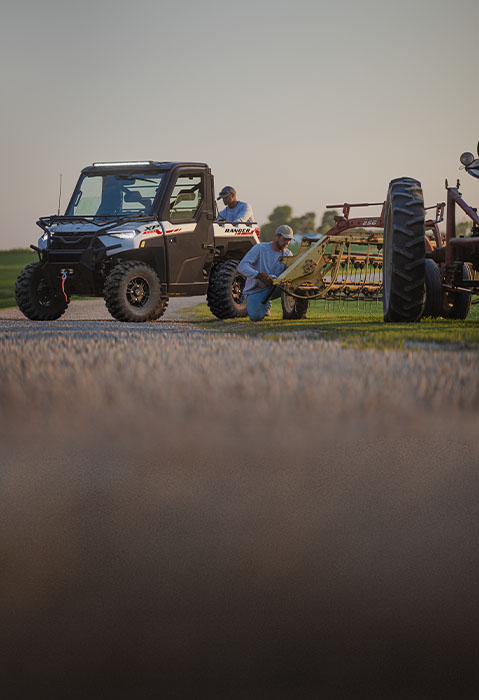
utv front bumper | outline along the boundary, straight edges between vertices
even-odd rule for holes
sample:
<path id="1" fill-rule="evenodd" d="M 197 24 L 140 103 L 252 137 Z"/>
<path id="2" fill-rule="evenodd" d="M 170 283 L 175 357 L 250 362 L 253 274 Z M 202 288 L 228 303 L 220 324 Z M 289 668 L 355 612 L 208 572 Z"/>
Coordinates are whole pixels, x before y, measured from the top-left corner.
<path id="1" fill-rule="evenodd" d="M 103 291 L 103 282 L 102 267 L 108 252 L 122 247 L 121 243 L 105 246 L 96 234 L 56 234 L 48 236 L 47 247 L 42 249 L 35 246 L 30 246 L 38 252 L 43 266 L 42 271 L 44 278 L 53 290 L 61 289 L 63 276 L 66 276 L 66 287 L 68 295 L 76 294 L 81 295 L 101 295 Z"/>

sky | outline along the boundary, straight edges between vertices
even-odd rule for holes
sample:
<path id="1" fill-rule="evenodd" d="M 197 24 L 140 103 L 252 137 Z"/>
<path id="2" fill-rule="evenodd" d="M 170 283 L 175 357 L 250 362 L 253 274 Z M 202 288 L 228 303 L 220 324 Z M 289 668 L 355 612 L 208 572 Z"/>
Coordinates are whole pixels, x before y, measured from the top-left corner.
<path id="1" fill-rule="evenodd" d="M 3 0 L 0 18 L 1 107 L 0 111 L 1 203 L 0 248 L 26 247 L 41 235 L 36 219 L 57 212 L 60 172 L 63 180 L 63 211 L 82 167 L 96 161 L 139 160 L 206 161 L 213 171 L 217 191 L 226 184 L 236 187 L 239 199 L 250 202 L 261 224 L 278 204 L 291 204 L 295 216 L 315 210 L 318 222 L 327 204 L 384 200 L 390 179 L 406 175 L 421 180 L 427 205 L 445 200 L 444 179 L 454 183 L 460 176 L 464 198 L 479 205 L 479 184 L 459 169 L 459 155 L 466 150 L 475 152 L 479 136 L 478 44 L 479 4 L 476 0 L 393 0 L 244 0 L 237 4 L 216 0 L 176 2 L 157 0 Z"/>

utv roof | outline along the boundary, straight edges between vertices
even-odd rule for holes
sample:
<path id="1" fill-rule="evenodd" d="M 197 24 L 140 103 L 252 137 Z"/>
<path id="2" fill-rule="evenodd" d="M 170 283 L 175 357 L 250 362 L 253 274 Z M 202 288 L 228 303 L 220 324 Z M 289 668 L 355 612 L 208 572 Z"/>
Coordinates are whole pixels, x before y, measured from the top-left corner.
<path id="1" fill-rule="evenodd" d="M 131 161 L 109 162 L 96 162 L 82 169 L 82 173 L 93 172 L 93 171 L 114 169 L 123 170 L 132 168 L 133 169 L 170 170 L 176 167 L 197 167 L 208 168 L 207 163 L 195 162 L 163 162 L 150 160 L 148 161 Z"/>

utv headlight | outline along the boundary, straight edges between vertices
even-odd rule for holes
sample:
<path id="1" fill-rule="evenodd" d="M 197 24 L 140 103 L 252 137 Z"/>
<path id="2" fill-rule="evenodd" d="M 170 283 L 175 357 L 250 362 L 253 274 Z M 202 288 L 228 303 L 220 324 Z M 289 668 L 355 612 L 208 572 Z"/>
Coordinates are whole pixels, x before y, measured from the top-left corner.
<path id="1" fill-rule="evenodd" d="M 124 231 L 116 233 L 110 233 L 110 235 L 124 239 L 129 239 L 134 238 L 136 234 L 136 230 L 132 230 L 128 231 Z"/>

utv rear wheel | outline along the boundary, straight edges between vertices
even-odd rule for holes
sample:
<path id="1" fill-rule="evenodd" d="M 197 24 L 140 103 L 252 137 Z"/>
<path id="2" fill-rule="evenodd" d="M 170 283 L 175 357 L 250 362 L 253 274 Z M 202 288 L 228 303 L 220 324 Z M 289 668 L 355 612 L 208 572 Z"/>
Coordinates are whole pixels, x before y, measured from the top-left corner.
<path id="1" fill-rule="evenodd" d="M 207 295 L 207 302 L 211 312 L 219 319 L 224 319 L 242 317 L 247 316 L 246 299 L 243 293 L 246 278 L 237 271 L 238 261 L 230 259 L 216 263 L 211 271 Z"/>
<path id="2" fill-rule="evenodd" d="M 423 193 L 420 182 L 411 178 L 403 177 L 390 182 L 386 204 L 384 231 L 383 260 L 383 301 L 384 321 L 389 322 L 414 322 L 419 320 L 423 311 L 425 276 L 425 225 Z"/>
<path id="3" fill-rule="evenodd" d="M 134 261 L 119 263 L 107 277 L 104 288 L 104 298 L 108 310 L 115 319 L 126 322 L 141 322 L 157 320 L 165 311 L 168 303 L 168 298 L 161 295 L 160 281 L 154 269 L 145 263 Z"/>
<path id="4" fill-rule="evenodd" d="M 287 320 L 292 319 L 301 319 L 305 318 L 308 308 L 309 300 L 305 298 L 299 298 L 283 292 L 281 294 L 281 302 L 283 313 L 283 319 Z"/>
<path id="5" fill-rule="evenodd" d="M 436 318 L 440 316 L 442 310 L 443 302 L 442 276 L 439 268 L 435 262 L 430 259 L 425 259 L 425 296 L 424 307 L 422 317 L 425 318 L 429 317 Z"/>
<path id="6" fill-rule="evenodd" d="M 462 291 L 452 292 L 447 291 L 444 295 L 443 304 L 441 314 L 444 318 L 457 319 L 464 319 L 468 316 L 471 306 L 472 300 L 472 296 L 470 293 Z M 469 281 L 473 279 L 470 267 L 465 263 L 463 263 L 462 270 L 462 278 L 467 281 Z"/>
<path id="7" fill-rule="evenodd" d="M 42 262 L 36 262 L 26 266 L 17 279 L 15 286 L 15 299 L 20 310 L 25 316 L 31 320 L 40 321 L 55 320 L 62 316 L 69 304 L 59 288 L 59 293 L 54 292 L 49 286 L 47 282 L 42 276 Z"/>

